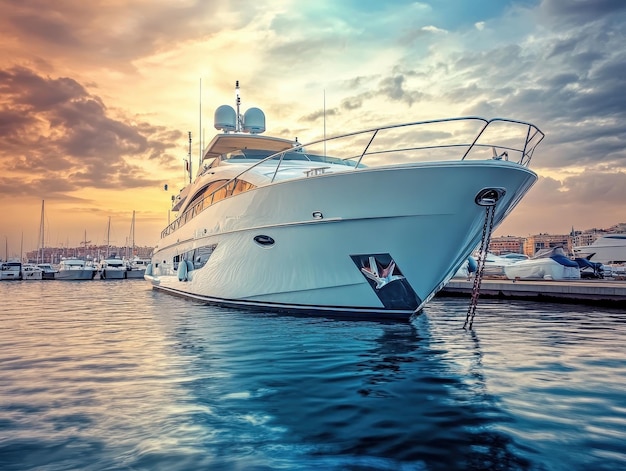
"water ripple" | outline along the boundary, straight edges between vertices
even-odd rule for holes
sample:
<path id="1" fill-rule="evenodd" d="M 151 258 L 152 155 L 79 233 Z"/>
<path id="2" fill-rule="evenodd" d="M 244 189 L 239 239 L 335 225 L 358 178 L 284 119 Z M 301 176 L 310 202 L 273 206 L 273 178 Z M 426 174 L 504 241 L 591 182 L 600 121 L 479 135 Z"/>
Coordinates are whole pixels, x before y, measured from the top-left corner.
<path id="1" fill-rule="evenodd" d="M 480 300 L 473 331 L 462 330 L 468 301 L 456 299 L 436 299 L 410 323 L 381 323 L 245 312 L 206 306 L 154 292 L 142 280 L 100 281 L 81 282 L 2 282 L 0 288 L 3 307 L 0 338 L 0 470 L 368 470 L 573 470 L 626 468 L 623 432 L 626 428 L 625 364 L 626 314 L 617 311 L 577 306 Z"/>

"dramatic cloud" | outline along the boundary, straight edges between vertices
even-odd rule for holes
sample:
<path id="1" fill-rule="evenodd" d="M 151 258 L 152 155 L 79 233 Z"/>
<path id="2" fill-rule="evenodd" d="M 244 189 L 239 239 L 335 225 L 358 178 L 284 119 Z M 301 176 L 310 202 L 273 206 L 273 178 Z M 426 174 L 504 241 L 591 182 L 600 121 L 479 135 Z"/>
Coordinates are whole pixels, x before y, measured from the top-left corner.
<path id="1" fill-rule="evenodd" d="M 15 67 L 0 71 L 0 167 L 5 175 L 10 174 L 12 178 L 4 178 L 4 184 L 0 186 L 0 194 L 11 195 L 31 194 L 34 188 L 43 194 L 61 193 L 84 188 L 138 188 L 155 185 L 156 181 L 148 176 L 139 164 L 142 160 L 159 159 L 162 164 L 169 165 L 175 160 L 168 152 L 182 136 L 151 125 L 133 125 L 122 119 L 111 117 L 101 99 L 91 94 L 81 85 L 71 78 L 48 78 L 22 67 Z"/>
<path id="2" fill-rule="evenodd" d="M 200 37 L 207 37 L 224 27 L 224 18 L 219 16 L 219 2 L 185 1 L 175 2 L 138 0 L 129 2 L 96 0 L 91 2 L 78 2 L 70 0 L 59 0 L 52 3 L 42 0 L 31 0 L 24 2 L 1 0 L 0 5 L 4 17 L 3 30 L 13 37 L 28 38 L 29 48 L 42 56 L 64 54 L 67 60 L 99 65 L 104 62 L 115 68 L 126 68 L 129 61 L 170 48 L 172 43 Z M 232 26 L 237 27 L 242 21 L 231 15 Z M 251 11 L 247 8 L 241 11 Z"/>

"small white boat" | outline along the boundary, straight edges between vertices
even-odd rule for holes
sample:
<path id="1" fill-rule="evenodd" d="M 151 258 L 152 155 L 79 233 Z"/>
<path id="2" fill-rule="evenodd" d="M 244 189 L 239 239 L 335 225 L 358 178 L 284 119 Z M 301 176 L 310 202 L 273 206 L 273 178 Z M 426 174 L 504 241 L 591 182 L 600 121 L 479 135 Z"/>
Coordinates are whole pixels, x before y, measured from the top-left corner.
<path id="1" fill-rule="evenodd" d="M 36 265 L 43 271 L 42 275 L 42 279 L 46 280 L 50 280 L 55 279 L 55 276 L 58 272 L 58 270 L 53 267 L 50 263 L 40 263 Z"/>
<path id="2" fill-rule="evenodd" d="M 60 280 L 92 280 L 95 276 L 97 272 L 97 268 L 93 264 L 84 260 L 75 258 L 61 259 L 58 272 L 55 276 L 55 279 Z"/>
<path id="3" fill-rule="evenodd" d="M 22 280 L 43 280 L 43 269 L 33 264 L 27 263 L 22 265 Z"/>
<path id="4" fill-rule="evenodd" d="M 0 280 L 22 280 L 22 266 L 21 262 L 15 261 L 7 261 L 3 262 L 0 262 Z"/>
<path id="5" fill-rule="evenodd" d="M 518 261 L 530 258 L 524 254 L 512 253 L 504 255 L 498 255 L 488 252 L 486 255 L 482 275 L 486 277 L 505 277 L 505 267 L 510 265 Z M 455 275 L 456 278 L 465 278 L 469 279 L 477 270 L 477 261 L 478 255 L 476 254 L 473 256 L 468 257 L 467 262 L 462 265 Z"/>
<path id="6" fill-rule="evenodd" d="M 580 268 L 577 262 L 567 257 L 561 246 L 540 251 L 533 257 L 526 260 L 520 260 L 504 267 L 505 273 L 508 279 L 515 280 L 536 280 L 540 279 L 547 280 L 572 280 L 581 278 Z"/>
<path id="7" fill-rule="evenodd" d="M 505 273 L 505 268 L 510 265 L 520 260 L 514 258 L 496 255 L 492 253 L 487 253 L 484 264 L 483 275 L 488 277 L 491 276 L 498 277 L 498 276 L 502 277 L 506 276 Z"/>
<path id="8" fill-rule="evenodd" d="M 131 279 L 144 279 L 145 272 L 148 264 L 150 263 L 150 259 L 146 259 L 135 257 L 127 262 L 127 271 L 126 278 Z"/>
<path id="9" fill-rule="evenodd" d="M 128 270 L 125 261 L 121 259 L 117 258 L 107 258 L 109 259 L 102 260 L 100 264 L 100 278 L 108 280 L 117 279 L 126 279 Z"/>
<path id="10" fill-rule="evenodd" d="M 602 264 L 603 274 L 605 278 L 611 278 L 621 280 L 626 280 L 626 264 Z"/>

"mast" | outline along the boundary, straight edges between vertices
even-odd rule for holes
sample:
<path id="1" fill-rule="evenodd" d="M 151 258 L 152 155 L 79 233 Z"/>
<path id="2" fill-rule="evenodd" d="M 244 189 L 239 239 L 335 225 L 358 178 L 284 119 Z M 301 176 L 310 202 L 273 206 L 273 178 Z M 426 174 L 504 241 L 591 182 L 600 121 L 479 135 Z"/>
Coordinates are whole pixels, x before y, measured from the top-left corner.
<path id="1" fill-rule="evenodd" d="M 131 223 L 130 244 L 131 251 L 130 256 L 134 256 L 135 238 L 135 211 L 133 210 L 132 220 Z"/>
<path id="2" fill-rule="evenodd" d="M 202 162 L 202 103 L 202 81 L 200 77 L 199 92 L 199 163 L 198 168 L 200 169 Z M 191 181 L 191 161 L 192 163 L 191 154 L 191 132 L 190 134 L 190 145 L 189 158 L 190 166 L 189 170 L 190 174 L 190 183 Z"/>
<path id="3" fill-rule="evenodd" d="M 240 95 L 240 91 L 239 82 L 240 81 L 236 80 L 236 117 L 235 132 L 241 132 L 242 128 L 241 124 L 240 107 L 240 101 L 241 103 Z"/>
<path id="4" fill-rule="evenodd" d="M 108 219 L 107 236 L 107 241 L 106 256 L 107 260 L 109 258 L 110 240 L 110 225 L 111 219 L 110 215 Z"/>
<path id="5" fill-rule="evenodd" d="M 187 170 L 189 175 L 189 183 L 192 183 L 192 136 L 190 130 L 188 133 L 189 142 L 188 159 L 188 166 Z"/>
<path id="6" fill-rule="evenodd" d="M 86 249 L 88 244 L 92 242 L 90 241 L 88 241 L 86 235 L 86 230 L 84 230 L 84 240 L 79 244 L 84 246 L 84 255 L 85 261 L 87 258 L 87 249 Z"/>
<path id="7" fill-rule="evenodd" d="M 326 105 L 325 90 L 324 88 L 323 99 L 323 127 L 324 147 L 324 156 L 326 157 L 326 129 Z"/>
<path id="8" fill-rule="evenodd" d="M 44 263 L 44 255 L 45 233 L 44 226 L 45 222 L 44 213 L 44 208 L 45 200 L 42 200 L 41 214 L 40 223 L 40 228 L 38 244 L 37 263 L 40 263 L 40 254 L 41 256 L 41 263 Z"/>

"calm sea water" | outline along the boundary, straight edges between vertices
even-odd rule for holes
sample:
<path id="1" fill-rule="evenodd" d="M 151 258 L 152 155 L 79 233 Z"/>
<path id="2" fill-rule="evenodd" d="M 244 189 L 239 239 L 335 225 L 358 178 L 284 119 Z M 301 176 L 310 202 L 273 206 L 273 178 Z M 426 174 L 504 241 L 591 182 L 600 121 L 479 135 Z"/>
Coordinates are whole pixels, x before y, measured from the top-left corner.
<path id="1" fill-rule="evenodd" d="M 4 470 L 591 470 L 626 469 L 626 316 L 624 312 L 580 306 L 480 300 L 473 331 L 462 330 L 468 299 L 437 298 L 412 323 L 375 323 L 257 313 L 211 307 L 152 291 L 144 280 L 95 281 L 1 282 L 0 292 L 0 468 Z"/>

